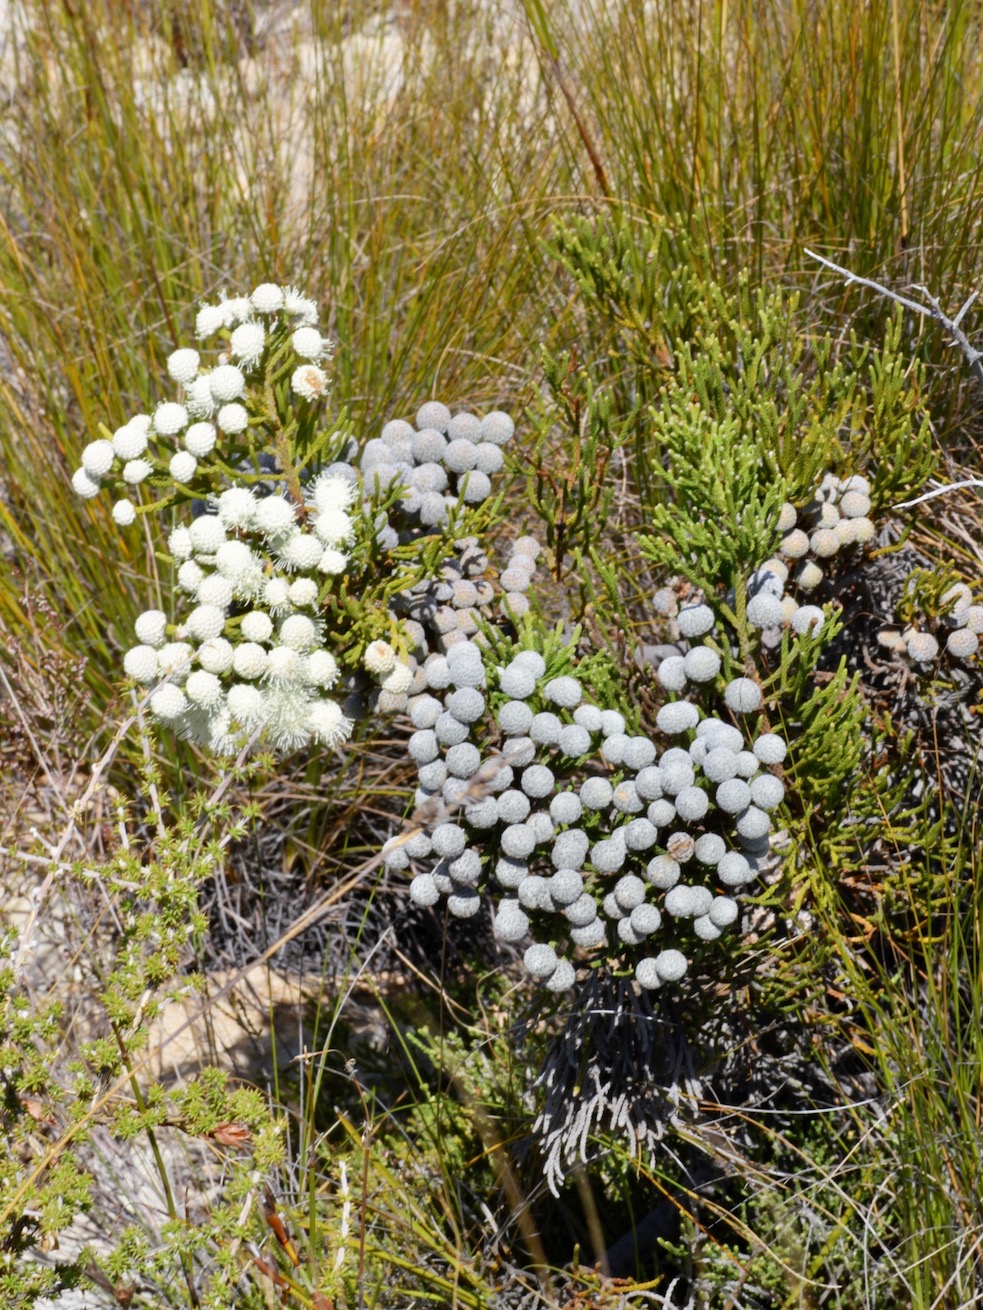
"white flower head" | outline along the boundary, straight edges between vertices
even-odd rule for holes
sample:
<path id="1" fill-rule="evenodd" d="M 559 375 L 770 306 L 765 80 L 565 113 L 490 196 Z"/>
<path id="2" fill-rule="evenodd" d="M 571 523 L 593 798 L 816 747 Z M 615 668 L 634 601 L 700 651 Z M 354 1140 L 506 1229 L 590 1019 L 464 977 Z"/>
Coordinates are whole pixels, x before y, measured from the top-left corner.
<path id="1" fill-rule="evenodd" d="M 273 631 L 273 623 L 269 615 L 265 611 L 257 610 L 248 613 L 242 617 L 240 628 L 243 637 L 249 642 L 258 643 L 266 642 L 270 637 Z"/>
<path id="2" fill-rule="evenodd" d="M 113 450 L 117 457 L 125 462 L 139 457 L 145 452 L 148 443 L 147 434 L 142 428 L 131 421 L 117 429 L 114 433 L 112 441 Z"/>
<path id="3" fill-rule="evenodd" d="M 322 554 L 318 566 L 319 571 L 330 576 L 337 576 L 344 572 L 348 564 L 348 556 L 333 547 L 327 547 Z"/>
<path id="4" fill-rule="evenodd" d="M 281 625 L 279 632 L 279 639 L 281 644 L 301 652 L 309 651 L 318 643 L 319 637 L 318 628 L 312 620 L 305 615 L 293 614 L 286 618 Z"/>
<path id="5" fill-rule="evenodd" d="M 200 308 L 196 317 L 196 336 L 200 338 L 206 338 L 213 335 L 225 325 L 225 318 L 222 307 L 206 304 Z"/>
<path id="6" fill-rule="evenodd" d="M 321 542 L 329 546 L 336 546 L 350 541 L 354 535 L 354 525 L 348 513 L 341 509 L 323 510 L 314 521 L 314 531 Z"/>
<path id="7" fill-rule="evenodd" d="M 156 408 L 153 418 L 153 429 L 158 435 L 165 436 L 175 435 L 183 430 L 188 424 L 188 412 L 184 405 L 173 402 L 164 402 Z"/>
<path id="8" fill-rule="evenodd" d="M 224 610 L 231 604 L 233 597 L 233 587 L 229 579 L 218 573 L 205 575 L 196 590 L 196 598 L 200 605 L 207 606 L 216 606 Z"/>
<path id="9" fill-rule="evenodd" d="M 196 593 L 199 586 L 205 575 L 199 564 L 193 559 L 188 559 L 179 568 L 177 576 L 178 583 L 181 589 L 192 594 Z"/>
<path id="10" fill-rule="evenodd" d="M 216 515 L 203 514 L 192 521 L 189 531 L 193 547 L 197 553 L 205 555 L 214 555 L 220 546 L 226 539 L 226 530 Z"/>
<path id="11" fill-rule="evenodd" d="M 191 425 L 184 434 L 183 441 L 186 450 L 196 458 L 205 458 L 214 448 L 218 436 L 214 425 L 208 422 L 199 421 Z"/>
<path id="12" fill-rule="evenodd" d="M 380 682 L 381 689 L 392 694 L 399 695 L 408 691 L 413 681 L 413 674 L 408 665 L 397 663 L 390 671 L 383 676 Z"/>
<path id="13" fill-rule="evenodd" d="M 287 570 L 305 570 L 317 568 L 323 549 L 322 543 L 309 533 L 298 529 L 289 534 L 277 544 L 276 554 L 279 561 Z"/>
<path id="14" fill-rule="evenodd" d="M 241 367 L 250 371 L 259 364 L 265 346 L 266 334 L 261 323 L 249 321 L 241 324 L 233 331 L 230 341 L 230 351 L 233 357 L 241 361 Z"/>
<path id="15" fill-rule="evenodd" d="M 82 453 L 82 467 L 92 480 L 97 480 L 103 477 L 111 470 L 116 458 L 116 454 L 112 442 L 107 439 L 99 439 L 86 445 Z"/>
<path id="16" fill-rule="evenodd" d="M 223 296 L 220 304 L 220 308 L 223 318 L 222 325 L 229 330 L 249 318 L 251 313 L 251 305 L 248 297 L 235 297 L 227 298 Z"/>
<path id="17" fill-rule="evenodd" d="M 336 683 L 340 674 L 339 666 L 331 653 L 323 649 L 312 651 L 307 660 L 307 680 L 313 685 L 328 689 Z"/>
<path id="18" fill-rule="evenodd" d="M 197 606 L 189 615 L 186 624 L 188 634 L 200 642 L 222 635 L 225 624 L 225 609 L 215 605 L 206 604 Z"/>
<path id="19" fill-rule="evenodd" d="M 157 653 L 150 645 L 139 645 L 127 651 L 124 657 L 123 666 L 127 676 L 143 684 L 150 684 L 158 678 L 158 662 Z"/>
<path id="20" fill-rule="evenodd" d="M 268 657 L 265 649 L 257 643 L 248 641 L 235 647 L 233 658 L 233 669 L 238 676 L 247 679 L 260 678 L 266 671 Z"/>
<path id="21" fill-rule="evenodd" d="M 245 379 L 239 368 L 230 364 L 224 364 L 217 367 L 209 375 L 209 386 L 213 399 L 220 404 L 235 400 L 244 394 L 245 387 Z"/>
<path id="22" fill-rule="evenodd" d="M 250 298 L 251 305 L 258 313 L 273 313 L 283 308 L 283 290 L 275 284 L 265 283 L 257 287 L 253 292 Z"/>
<path id="23" fill-rule="evenodd" d="M 262 721 L 264 710 L 264 699 L 262 691 L 253 685 L 240 683 L 232 686 L 229 690 L 226 700 L 228 709 L 233 718 L 248 728 L 258 726 Z"/>
<path id="24" fill-rule="evenodd" d="M 254 524 L 257 502 L 254 494 L 249 487 L 232 487 L 221 493 L 217 501 L 217 510 L 219 519 L 227 529 L 234 530 L 250 529 Z"/>
<path id="25" fill-rule="evenodd" d="M 180 450 L 173 455 L 169 463 L 169 473 L 176 484 L 187 484 L 193 480 L 197 471 L 198 462 L 194 455 L 187 450 Z"/>
<path id="26" fill-rule="evenodd" d="M 293 529 L 296 525 L 296 513 L 293 505 L 282 496 L 272 495 L 260 500 L 257 505 L 255 515 L 255 525 L 258 531 L 262 533 L 269 539 L 281 536 Z"/>
<path id="27" fill-rule="evenodd" d="M 197 652 L 200 666 L 211 674 L 223 674 L 232 668 L 234 652 L 234 648 L 230 642 L 222 637 L 209 638 L 200 645 Z"/>
<path id="28" fill-rule="evenodd" d="M 233 584 L 242 576 L 258 566 L 258 560 L 246 542 L 236 540 L 222 542 L 215 554 L 215 566 L 219 573 Z"/>
<path id="29" fill-rule="evenodd" d="M 137 485 L 145 480 L 153 471 L 153 465 L 145 459 L 132 459 L 125 464 L 122 473 L 122 479 L 129 485 Z"/>
<path id="30" fill-rule="evenodd" d="M 266 676 L 271 683 L 292 685 L 300 682 L 305 672 L 305 664 L 299 652 L 290 646 L 280 645 L 274 647 L 268 652 Z"/>
<path id="31" fill-rule="evenodd" d="M 186 394 L 186 405 L 189 415 L 199 419 L 209 418 L 215 411 L 216 406 L 211 390 L 209 375 L 205 374 L 197 378 L 191 385 Z"/>
<path id="32" fill-rule="evenodd" d="M 72 480 L 73 488 L 78 495 L 85 499 L 90 499 L 97 495 L 101 488 L 100 482 L 92 478 L 86 470 L 80 467 L 73 475 Z"/>
<path id="33" fill-rule="evenodd" d="M 283 308 L 285 313 L 298 320 L 300 324 L 311 326 L 316 325 L 318 317 L 317 301 L 303 296 L 297 288 L 287 286 L 283 293 Z"/>
<path id="34" fill-rule="evenodd" d="M 336 702 L 324 699 L 311 702 L 308 714 L 308 722 L 311 735 L 318 743 L 330 749 L 335 747 L 349 739 L 354 725 L 352 721 L 345 717 Z"/>
<path id="35" fill-rule="evenodd" d="M 296 354 L 303 359 L 314 361 L 321 359 L 326 353 L 330 343 L 324 339 L 316 328 L 304 326 L 294 331 L 291 337 L 291 344 Z"/>
<path id="36" fill-rule="evenodd" d="M 374 675 L 386 675 L 396 667 L 397 657 L 394 648 L 388 643 L 382 640 L 375 640 L 366 647 L 363 658 L 363 664 L 367 671 Z"/>
<path id="37" fill-rule="evenodd" d="M 315 604 L 319 589 L 317 584 L 312 578 L 297 578 L 289 587 L 289 602 L 297 608 L 303 608 Z"/>
<path id="38" fill-rule="evenodd" d="M 168 539 L 168 549 L 173 558 L 183 560 L 190 558 L 193 552 L 193 543 L 189 528 L 180 525 L 170 533 Z"/>
<path id="39" fill-rule="evenodd" d="M 329 513 L 335 511 L 347 511 L 353 504 L 357 496 L 357 485 L 334 473 L 325 473 L 318 476 L 311 488 L 312 501 L 320 513 Z"/>
<path id="40" fill-rule="evenodd" d="M 189 348 L 182 348 L 175 351 L 168 357 L 166 366 L 169 376 L 175 381 L 186 386 L 191 384 L 196 378 L 200 363 L 200 356 L 196 350 Z"/>
<path id="41" fill-rule="evenodd" d="M 313 364 L 304 364 L 293 372 L 291 379 L 291 389 L 297 395 L 310 402 L 314 402 L 322 398 L 326 391 L 328 384 L 328 378 L 324 371 Z"/>
<path id="42" fill-rule="evenodd" d="M 156 649 L 165 645 L 167 617 L 163 611 L 152 609 L 141 613 L 137 618 L 134 625 L 135 634 L 139 642 Z"/>
<path id="43" fill-rule="evenodd" d="M 130 526 L 136 521 L 136 508 L 130 500 L 124 498 L 119 500 L 113 505 L 112 514 L 114 521 L 120 526 Z"/>
<path id="44" fill-rule="evenodd" d="M 190 644 L 182 641 L 175 641 L 164 645 L 157 651 L 159 672 L 162 677 L 169 676 L 176 681 L 181 681 L 187 674 L 193 653 L 193 649 Z"/>
<path id="45" fill-rule="evenodd" d="M 289 592 L 289 583 L 284 577 L 276 576 L 267 580 L 263 588 L 263 601 L 275 615 L 290 609 Z"/>
<path id="46" fill-rule="evenodd" d="M 244 406 L 237 402 L 233 402 L 222 406 L 218 413 L 216 421 L 221 431 L 229 435 L 236 435 L 246 430 L 249 420 L 247 411 Z"/>
<path id="47" fill-rule="evenodd" d="M 171 683 L 162 687 L 151 697 L 150 708 L 155 717 L 166 723 L 173 723 L 180 719 L 188 707 L 188 700 L 180 688 Z"/>
<path id="48" fill-rule="evenodd" d="M 214 709 L 221 704 L 223 697 L 221 681 L 214 674 L 203 669 L 197 669 L 189 674 L 185 686 L 186 693 L 190 701 L 206 709 Z"/>

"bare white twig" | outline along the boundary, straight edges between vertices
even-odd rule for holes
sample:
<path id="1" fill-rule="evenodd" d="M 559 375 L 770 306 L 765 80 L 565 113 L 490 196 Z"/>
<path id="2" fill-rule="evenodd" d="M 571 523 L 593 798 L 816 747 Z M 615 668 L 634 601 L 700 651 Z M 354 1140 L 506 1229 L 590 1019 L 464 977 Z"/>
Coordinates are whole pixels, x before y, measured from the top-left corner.
<path id="1" fill-rule="evenodd" d="M 806 248 L 805 253 L 816 261 L 845 278 L 847 282 L 864 286 L 916 313 L 932 318 L 941 325 L 964 355 L 976 380 L 983 386 L 983 353 L 974 347 L 960 326 L 966 313 L 976 300 L 978 293 L 974 291 L 967 299 L 953 319 L 945 314 L 936 298 L 922 285 L 916 284 L 912 287 L 926 298 L 927 304 L 908 298 L 872 280 L 862 277 Z M 983 479 L 969 479 L 934 490 L 916 498 L 896 505 L 895 509 L 909 508 L 954 490 L 970 487 L 983 487 Z"/>

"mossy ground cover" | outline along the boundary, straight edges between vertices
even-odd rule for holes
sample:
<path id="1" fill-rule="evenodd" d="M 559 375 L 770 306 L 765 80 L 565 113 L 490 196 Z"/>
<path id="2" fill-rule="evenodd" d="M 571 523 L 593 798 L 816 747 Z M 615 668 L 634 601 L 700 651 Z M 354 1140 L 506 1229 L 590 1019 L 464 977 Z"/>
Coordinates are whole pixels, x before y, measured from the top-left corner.
<path id="1" fill-rule="evenodd" d="M 0 1284 L 5 1304 L 235 1306 L 973 1306 L 980 1296 L 979 691 L 971 676 L 895 660 L 880 633 L 947 632 L 944 595 L 961 581 L 980 599 L 979 489 L 891 513 L 930 484 L 979 477 L 979 392 L 944 332 L 818 267 L 807 248 L 897 290 L 924 285 L 952 314 L 981 283 L 980 17 L 972 5 L 739 3 L 289 5 L 80 5 L 12 7 L 0 54 L 0 459 L 3 865 L 10 937 L 2 981 L 3 1148 L 0 1154 Z M 577 1015 L 530 986 L 517 949 L 496 944 L 486 912 L 462 925 L 408 900 L 409 875 L 380 864 L 380 850 L 415 807 L 405 717 L 369 718 L 346 750 L 222 759 L 157 727 L 122 667 L 138 613 L 171 608 L 177 564 L 165 547 L 178 507 L 121 534 L 108 497 L 81 501 L 70 484 L 86 444 L 172 395 L 164 361 L 191 340 L 197 305 L 268 282 L 300 286 L 336 344 L 326 425 L 364 444 L 433 397 L 457 409 L 510 411 L 517 428 L 486 530 L 494 581 L 523 532 L 545 546 L 528 617 L 499 635 L 559 660 L 589 656 L 595 694 L 650 731 L 665 695 L 639 654 L 676 639 L 655 592 L 701 590 L 723 608 L 728 677 L 754 672 L 775 727 L 791 742 L 776 854 L 742 935 L 699 958 L 698 983 L 655 1014 L 622 989 L 621 1016 L 663 1025 L 664 1047 L 690 1063 L 658 1145 L 637 1146 L 599 1111 L 582 1162 L 550 1193 L 543 1078 L 577 1034 Z M 843 553 L 825 569 L 826 636 L 797 635 L 766 651 L 746 617 L 748 572 L 781 548 L 780 507 L 810 501 L 825 473 L 868 478 L 880 535 L 863 556 Z M 611 1078 L 637 1073 L 640 1047 L 603 1033 L 569 1082 L 576 1098 L 603 1054 Z M 173 1059 L 176 1002 L 212 1064 L 199 1074 Z M 252 999 L 233 975 L 256 960 L 274 970 Z M 217 1025 L 222 994 L 235 1000 L 238 1028 Z M 239 1058 L 256 1035 L 268 1044 L 260 1061 Z M 16 955 L 37 912 L 33 954 Z"/>

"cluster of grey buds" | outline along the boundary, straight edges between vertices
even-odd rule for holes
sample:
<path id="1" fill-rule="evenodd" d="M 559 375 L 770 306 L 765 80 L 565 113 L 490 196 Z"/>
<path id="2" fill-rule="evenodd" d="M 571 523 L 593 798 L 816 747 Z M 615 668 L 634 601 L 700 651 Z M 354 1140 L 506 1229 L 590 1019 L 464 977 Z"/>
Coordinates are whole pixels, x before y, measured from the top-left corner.
<path id="1" fill-rule="evenodd" d="M 907 659 L 916 669 L 927 670 L 934 666 L 944 653 L 954 659 L 966 662 L 973 661 L 979 652 L 980 636 L 983 632 L 983 605 L 974 603 L 971 589 L 965 583 L 957 583 L 942 595 L 941 602 L 946 611 L 939 620 L 923 615 L 918 622 L 904 627 L 891 627 L 883 629 L 878 635 L 879 644 L 894 653 Z"/>
<path id="2" fill-rule="evenodd" d="M 865 544 L 873 540 L 876 528 L 869 516 L 871 508 L 870 485 L 866 478 L 856 474 L 842 480 L 833 474 L 825 474 L 811 502 L 798 509 L 788 502 L 783 506 L 779 518 L 779 528 L 783 535 L 778 554 L 792 572 L 792 580 L 799 589 L 808 593 L 820 585 L 829 561 L 846 547 Z"/>
<path id="3" fill-rule="evenodd" d="M 483 889 L 495 907 L 495 934 L 506 943 L 530 942 L 522 958 L 529 973 L 557 993 L 574 986 L 577 964 L 604 957 L 620 968 L 632 963 L 639 984 L 650 990 L 681 979 L 698 944 L 713 941 L 741 917 L 737 894 L 755 880 L 769 849 L 772 813 L 782 802 L 785 788 L 777 772 L 787 749 L 779 735 L 754 727 L 762 696 L 754 680 L 739 677 L 726 684 L 723 704 L 744 727 L 704 713 L 697 700 L 711 701 L 720 658 L 705 644 L 660 667 L 660 682 L 669 692 L 680 692 L 689 676 L 705 694 L 667 701 L 657 714 L 655 736 L 630 734 L 622 713 L 589 703 L 580 680 L 569 671 L 550 676 L 543 654 L 521 649 L 502 665 L 490 663 L 487 650 L 467 638 L 427 663 L 438 675 L 407 707 L 415 730 L 407 746 L 418 771 L 417 809 L 433 818 L 426 829 L 387 844 L 386 866 L 402 870 L 424 861 L 436 861 L 411 879 L 410 894 L 415 905 L 432 907 L 445 897 L 450 914 L 468 919 L 478 912 Z M 711 631 L 715 618 L 707 605 L 692 621 L 693 636 Z"/>

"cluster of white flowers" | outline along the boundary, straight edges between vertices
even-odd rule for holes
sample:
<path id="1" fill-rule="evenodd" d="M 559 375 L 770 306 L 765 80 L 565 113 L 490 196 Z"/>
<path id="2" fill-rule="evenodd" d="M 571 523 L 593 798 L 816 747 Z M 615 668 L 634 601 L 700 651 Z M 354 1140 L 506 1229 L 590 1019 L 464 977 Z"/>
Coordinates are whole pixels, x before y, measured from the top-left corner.
<path id="1" fill-rule="evenodd" d="M 317 329 L 317 305 L 290 287 L 262 284 L 252 294 L 202 306 L 195 321 L 198 339 L 220 338 L 211 363 L 192 347 L 175 350 L 167 360 L 168 375 L 181 388 L 179 400 L 168 400 L 87 446 L 72 483 L 88 499 L 107 486 L 123 493 L 112 512 L 121 528 L 135 522 L 134 490 L 145 481 L 190 510 L 190 521 L 172 530 L 167 542 L 188 611 L 180 620 L 155 609 L 141 614 L 136 624 L 137 643 L 124 656 L 125 673 L 153 690 L 149 704 L 157 721 L 219 753 L 235 752 L 254 734 L 285 752 L 311 744 L 333 747 L 349 737 L 354 722 L 327 694 L 342 682 L 340 650 L 328 648 L 323 613 L 335 591 L 355 584 L 353 556 L 371 557 L 370 544 L 388 549 L 444 529 L 459 501 L 462 510 L 487 498 L 514 425 L 505 413 L 453 415 L 444 405 L 430 401 L 418 411 L 417 429 L 398 419 L 361 451 L 361 471 L 342 459 L 302 482 L 285 477 L 268 450 L 282 415 L 269 414 L 269 393 L 289 391 L 294 407 L 318 403 L 326 394 L 331 343 Z M 486 579 L 481 589 L 464 578 L 459 560 L 447 559 L 444 579 L 428 579 L 392 601 L 385 624 L 396 642 L 371 640 L 361 653 L 361 673 L 347 657 L 346 688 L 357 693 L 363 674 L 375 680 L 380 709 L 401 709 L 432 644 L 443 641 L 443 590 L 454 607 L 469 601 L 470 631 L 478 630 L 472 610 L 497 594 Z M 396 480 L 403 493 L 387 512 L 375 508 Z M 471 548 L 469 559 L 483 573 L 488 558 Z M 241 474 L 228 485 L 230 467 Z"/>
<path id="2" fill-rule="evenodd" d="M 761 708 L 761 690 L 748 678 L 733 679 L 724 689 L 724 703 L 746 728 L 704 713 L 694 699 L 669 699 L 656 716 L 656 736 L 628 734 L 622 714 L 587 702 L 581 680 L 570 672 L 550 677 L 542 654 L 522 649 L 504 666 L 489 665 L 487 649 L 466 638 L 429 660 L 429 690 L 410 699 L 408 710 L 415 730 L 407 745 L 418 771 L 417 805 L 437 815 L 430 830 L 390 842 L 384 857 L 393 870 L 436 857 L 438 864 L 414 875 L 409 892 L 415 904 L 429 907 L 445 896 L 450 914 L 467 919 L 478 912 L 482 887 L 495 905 L 495 933 L 505 942 L 534 938 L 523 956 L 526 968 L 551 991 L 566 991 L 575 983 L 577 961 L 602 954 L 633 962 L 639 985 L 652 989 L 683 977 L 695 941 L 711 942 L 739 919 L 738 891 L 754 880 L 769 849 L 772 811 L 783 801 L 784 787 L 774 768 L 785 758 L 785 743 L 774 732 L 757 732 L 745 717 Z M 719 656 L 710 677 L 694 656 L 714 653 L 704 644 L 687 654 L 696 683 L 708 684 L 720 669 Z M 661 684 L 675 693 L 678 679 L 669 676 Z M 488 749 L 495 737 L 502 738 L 501 749 Z"/>
<path id="3" fill-rule="evenodd" d="M 941 619 L 921 615 L 919 621 L 903 627 L 886 627 L 878 635 L 879 643 L 891 652 L 904 658 L 918 671 L 930 672 L 944 654 L 963 663 L 975 663 L 980 650 L 980 637 L 983 633 L 983 605 L 974 602 L 971 589 L 964 583 L 957 583 L 946 591 L 940 599 L 945 611 Z"/>

